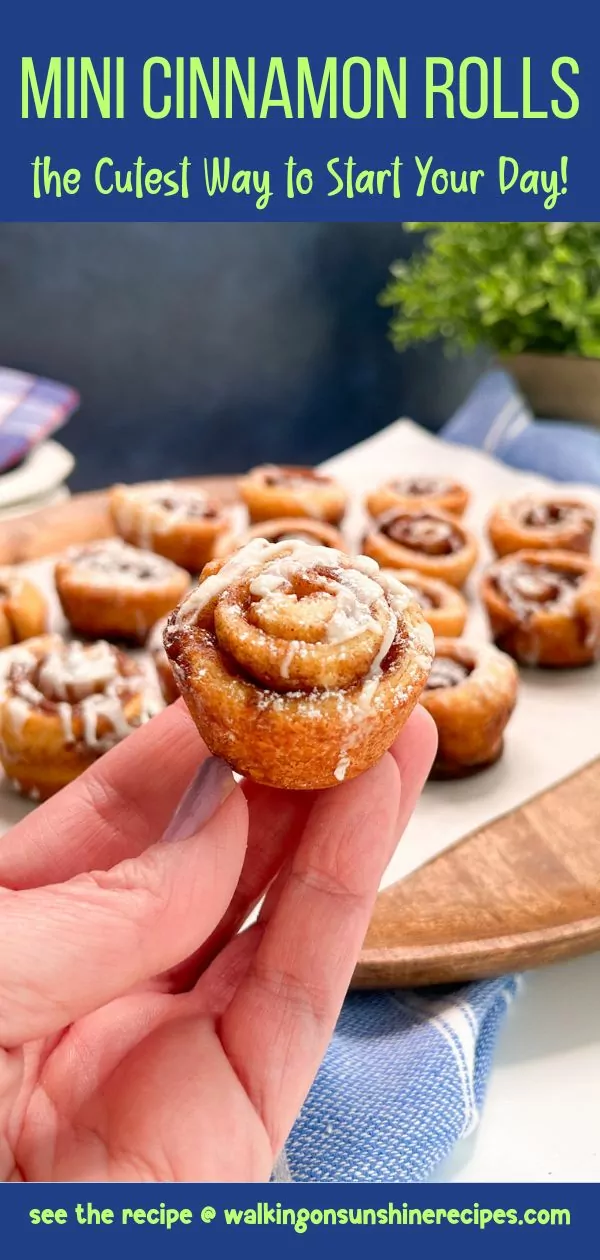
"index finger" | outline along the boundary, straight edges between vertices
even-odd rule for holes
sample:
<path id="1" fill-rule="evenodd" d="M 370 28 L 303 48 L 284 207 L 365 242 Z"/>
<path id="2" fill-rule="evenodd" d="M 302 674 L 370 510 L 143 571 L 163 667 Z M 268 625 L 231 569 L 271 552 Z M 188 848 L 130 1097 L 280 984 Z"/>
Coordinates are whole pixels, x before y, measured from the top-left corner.
<path id="1" fill-rule="evenodd" d="M 225 1051 L 269 1134 L 274 1152 L 280 1148 L 310 1087 L 336 1021 L 367 928 L 382 872 L 393 850 L 400 802 L 400 774 L 394 758 L 389 754 L 358 779 L 320 794 L 313 805 L 304 835 L 244 980 L 220 1021 L 219 1032 Z"/>
<path id="2" fill-rule="evenodd" d="M 83 775 L 12 828 L 2 839 L 0 846 L 0 885 L 10 889 L 24 889 L 64 881 L 90 870 L 107 870 L 128 857 L 136 857 L 160 837 L 195 771 L 208 754 L 183 703 L 178 702 L 153 719 L 104 756 Z"/>

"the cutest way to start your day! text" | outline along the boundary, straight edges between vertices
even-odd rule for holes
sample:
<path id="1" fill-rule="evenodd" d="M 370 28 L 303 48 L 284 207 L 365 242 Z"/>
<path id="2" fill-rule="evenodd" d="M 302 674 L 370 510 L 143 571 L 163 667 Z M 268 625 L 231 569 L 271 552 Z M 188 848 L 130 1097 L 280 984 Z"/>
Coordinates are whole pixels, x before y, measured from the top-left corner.
<path id="1" fill-rule="evenodd" d="M 397 199 L 405 192 L 418 197 L 433 194 L 440 197 L 476 197 L 484 180 L 495 179 L 501 194 L 517 193 L 537 198 L 546 211 L 552 210 L 561 196 L 567 193 L 568 157 L 560 156 L 553 168 L 539 169 L 525 166 L 516 156 L 499 155 L 494 169 L 476 168 L 450 169 L 433 155 L 414 156 L 406 161 L 395 155 L 385 167 L 369 168 L 352 157 L 333 156 L 319 169 L 313 169 L 290 156 L 277 171 L 237 167 L 229 157 L 202 157 L 198 163 L 185 155 L 168 170 L 156 167 L 139 155 L 126 168 L 116 164 L 110 156 L 101 156 L 87 172 L 74 167 L 60 169 L 50 155 L 37 155 L 33 162 L 33 198 L 73 196 L 84 186 L 91 186 L 99 196 L 166 197 L 177 196 L 184 200 L 200 195 L 210 198 L 229 195 L 250 199 L 259 211 L 265 210 L 273 197 L 300 198 L 309 196 L 313 191 L 330 197 L 341 196 L 347 199 L 364 196 Z"/>

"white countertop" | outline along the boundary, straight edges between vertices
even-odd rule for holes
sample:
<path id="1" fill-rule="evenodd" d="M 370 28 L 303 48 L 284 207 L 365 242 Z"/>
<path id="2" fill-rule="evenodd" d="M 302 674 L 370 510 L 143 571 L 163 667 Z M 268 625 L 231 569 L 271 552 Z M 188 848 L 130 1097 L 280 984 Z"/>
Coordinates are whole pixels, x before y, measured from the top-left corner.
<path id="1" fill-rule="evenodd" d="M 431 1180 L 438 1182 L 600 1182 L 600 953 L 526 974 L 522 989 L 510 1008 L 499 1038 L 483 1114 L 478 1130 L 460 1144 Z"/>

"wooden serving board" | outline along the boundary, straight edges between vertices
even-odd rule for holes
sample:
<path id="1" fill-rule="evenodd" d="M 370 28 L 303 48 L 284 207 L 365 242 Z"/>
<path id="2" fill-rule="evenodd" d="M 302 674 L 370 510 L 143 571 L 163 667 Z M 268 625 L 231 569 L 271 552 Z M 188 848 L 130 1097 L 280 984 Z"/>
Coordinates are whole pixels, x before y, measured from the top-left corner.
<path id="1" fill-rule="evenodd" d="M 600 761 L 446 851 L 403 880 L 380 893 L 353 981 L 355 987 L 368 988 L 448 983 L 528 968 L 600 949 Z M 0 524 L 0 564 L 24 563 L 56 552 L 71 544 L 108 536 L 112 533 L 105 491 L 78 495 L 65 502 Z M 208 478 L 189 482 L 232 502 L 235 490 L 230 478 Z"/>

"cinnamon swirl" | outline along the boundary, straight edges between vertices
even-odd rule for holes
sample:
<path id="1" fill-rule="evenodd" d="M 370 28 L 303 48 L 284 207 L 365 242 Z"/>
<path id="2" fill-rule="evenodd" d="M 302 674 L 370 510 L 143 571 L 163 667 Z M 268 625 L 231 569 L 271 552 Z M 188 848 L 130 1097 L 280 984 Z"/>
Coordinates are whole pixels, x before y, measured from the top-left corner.
<path id="1" fill-rule="evenodd" d="M 445 513 L 415 509 L 409 511 L 392 509 L 375 522 L 363 541 L 363 550 L 383 567 L 398 569 L 412 568 L 426 576 L 442 580 L 457 588 L 462 587 L 477 559 L 477 546 L 473 537 L 459 521 Z"/>
<path id="2" fill-rule="evenodd" d="M 35 799 L 45 799 L 73 780 L 103 754 L 153 715 L 161 705 L 141 666 L 120 650 L 102 641 L 85 645 L 77 641 L 66 643 L 57 636 L 41 636 L 16 649 L 3 682 L 0 710 L 0 759 L 7 775 L 21 792 Z"/>
<path id="3" fill-rule="evenodd" d="M 176 605 L 189 585 L 189 574 L 168 560 L 153 553 L 130 547 L 119 539 L 109 539 L 71 548 L 59 559 L 55 568 L 56 587 L 64 613 L 75 631 L 88 637 L 104 637 L 143 642 L 152 626 Z"/>
<path id="4" fill-rule="evenodd" d="M 16 570 L 8 568 L 0 568 L 0 648 L 3 649 L 11 645 L 41 634 L 46 630 L 48 611 L 45 598 L 34 584 L 20 575 Z"/>
<path id="5" fill-rule="evenodd" d="M 371 516 L 376 518 L 393 509 L 400 511 L 416 509 L 427 511 L 431 509 L 444 512 L 460 518 L 468 506 L 469 494 L 466 488 L 461 484 L 442 477 L 408 477 L 396 478 L 386 482 L 370 493 L 365 500 L 367 508 Z"/>
<path id="6" fill-rule="evenodd" d="M 332 478 L 311 468 L 298 466 L 263 465 L 255 468 L 239 481 L 240 494 L 248 509 L 251 523 L 283 517 L 310 517 L 337 525 L 341 520 L 346 509 L 346 494 L 343 488 Z"/>
<path id="7" fill-rule="evenodd" d="M 118 485 L 113 488 L 110 498 L 110 510 L 116 532 L 128 543 L 158 553 L 191 572 L 199 573 L 206 562 L 214 556 L 217 542 L 224 532 L 231 529 L 231 513 L 199 490 L 167 482 L 158 482 L 132 486 Z"/>
<path id="8" fill-rule="evenodd" d="M 459 778 L 496 763 L 502 753 L 504 732 L 516 704 L 518 688 L 518 673 L 510 658 L 490 644 L 473 645 L 451 638 L 436 639 L 434 662 L 420 701 L 434 719 L 438 732 L 438 751 L 431 774 L 432 778 Z"/>
<path id="9" fill-rule="evenodd" d="M 365 557 L 352 559 L 338 551 L 297 541 L 272 544 L 257 538 L 225 560 L 211 562 L 202 573 L 199 585 L 170 617 L 164 639 L 182 694 L 209 749 L 247 777 L 277 787 L 308 789 L 331 787 L 364 771 L 388 748 L 415 705 L 428 675 L 434 639 L 417 603 L 396 579 L 381 574 L 375 562 Z"/>
<path id="10" fill-rule="evenodd" d="M 327 523 L 309 518 L 295 517 L 284 517 L 261 522 L 249 528 L 242 534 L 236 535 L 232 533 L 222 536 L 217 546 L 215 554 L 219 558 L 229 555 L 257 537 L 263 538 L 273 543 L 291 541 L 297 541 L 334 548 L 341 551 L 347 551 L 341 533 L 333 526 Z"/>
<path id="11" fill-rule="evenodd" d="M 438 579 L 427 577 L 416 570 L 408 569 L 404 570 L 385 569 L 381 571 L 394 577 L 406 586 L 421 607 L 425 619 L 431 627 L 435 636 L 458 637 L 463 631 L 468 617 L 468 606 L 463 596 L 457 589 Z"/>
<path id="12" fill-rule="evenodd" d="M 484 575 L 481 592 L 495 643 L 523 664 L 556 667 L 582 666 L 600 659 L 600 568 L 587 557 L 567 551 L 533 551 L 525 550 L 496 561 Z"/>
<path id="13" fill-rule="evenodd" d="M 488 536 L 497 556 L 501 557 L 524 549 L 537 550 L 565 550 L 589 554 L 595 527 L 595 514 L 589 506 L 577 500 L 565 500 L 558 498 L 541 498 L 529 497 L 515 501 L 499 504 L 495 509 L 488 522 Z"/>

